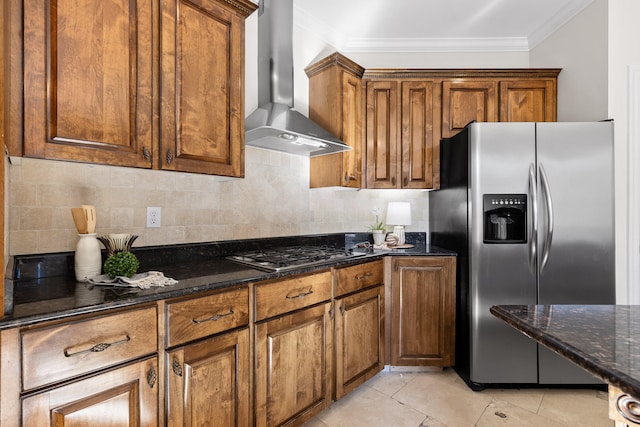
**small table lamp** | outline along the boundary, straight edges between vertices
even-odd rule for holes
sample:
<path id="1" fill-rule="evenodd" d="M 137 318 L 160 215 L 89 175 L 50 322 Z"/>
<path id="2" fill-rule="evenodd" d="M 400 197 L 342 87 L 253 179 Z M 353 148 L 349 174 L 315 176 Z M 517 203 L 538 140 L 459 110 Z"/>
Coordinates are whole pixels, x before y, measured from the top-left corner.
<path id="1" fill-rule="evenodd" d="M 399 237 L 398 245 L 402 245 L 405 244 L 405 235 L 404 226 L 411 225 L 411 206 L 409 202 L 389 202 L 387 209 L 386 224 L 394 226 L 393 233 Z"/>

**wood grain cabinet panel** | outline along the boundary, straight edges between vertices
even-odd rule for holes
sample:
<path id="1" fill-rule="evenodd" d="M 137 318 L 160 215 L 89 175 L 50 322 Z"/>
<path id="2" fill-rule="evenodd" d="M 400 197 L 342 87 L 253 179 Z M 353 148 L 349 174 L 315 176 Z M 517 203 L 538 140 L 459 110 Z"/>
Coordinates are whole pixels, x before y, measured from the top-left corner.
<path id="1" fill-rule="evenodd" d="M 167 346 L 171 347 L 239 327 L 249 325 L 249 292 L 247 287 L 237 289 L 219 292 L 209 295 L 196 298 L 190 296 L 185 299 L 170 301 L 166 305 L 168 323 L 167 338 Z"/>
<path id="2" fill-rule="evenodd" d="M 455 257 L 392 257 L 390 261 L 391 265 L 391 346 L 390 365 L 409 366 L 414 365 L 446 367 L 454 364 L 455 335 Z"/>
<path id="3" fill-rule="evenodd" d="M 115 426 L 138 427 L 158 427 L 158 362 L 156 356 L 76 382 L 65 385 L 25 398 L 22 402 L 22 426 L 77 426 L 108 427 Z"/>
<path id="4" fill-rule="evenodd" d="M 234 426 L 241 427 L 249 425 L 250 413 L 249 383 L 250 371 L 249 328 L 244 328 L 200 341 L 174 350 L 167 353 L 167 375 L 168 379 L 167 406 L 167 415 L 168 425 L 183 426 L 212 426 L 227 427 Z"/>
<path id="5" fill-rule="evenodd" d="M 308 275 L 298 276 L 288 279 L 260 283 L 255 286 L 255 320 L 258 321 L 271 317 L 307 307 L 330 299 L 332 290 L 332 281 L 331 272 L 327 272 Z"/>
<path id="6" fill-rule="evenodd" d="M 249 0 L 169 0 L 165 1 L 117 0 L 97 3 L 89 0 L 44 2 L 36 0 L 26 0 L 24 4 L 24 71 L 16 85 L 24 84 L 24 107 L 20 117 L 24 123 L 24 137 L 21 154 L 33 157 L 240 177 L 244 175 L 244 19 L 258 7 Z"/>
<path id="7" fill-rule="evenodd" d="M 366 188 L 397 188 L 398 184 L 397 170 L 398 166 L 398 94 L 397 81 L 373 81 L 366 84 Z"/>
<path id="8" fill-rule="evenodd" d="M 556 81 L 551 79 L 545 79 L 533 80 L 521 81 L 506 81 L 500 82 L 500 111 L 499 120 L 509 122 L 536 122 L 555 121 L 557 113 L 556 100 Z"/>
<path id="9" fill-rule="evenodd" d="M 498 81 L 460 80 L 450 81 L 446 80 L 442 82 L 442 138 L 448 138 L 458 133 L 468 124 L 473 121 L 484 122 L 498 122 Z"/>
<path id="10" fill-rule="evenodd" d="M 151 307 L 91 318 L 81 321 L 73 321 L 25 331 L 21 334 L 22 344 L 22 379 L 24 391 L 116 365 L 157 351 L 157 311 L 155 307 Z"/>
<path id="11" fill-rule="evenodd" d="M 27 0 L 24 5 L 24 152 L 26 156 L 150 168 L 153 148 L 153 108 L 152 60 L 154 56 L 153 37 L 154 13 L 146 1 L 114 0 L 100 3 L 98 8 L 94 1 L 84 0 L 71 2 Z"/>
<path id="12" fill-rule="evenodd" d="M 337 186 L 361 188 L 362 184 L 362 149 L 363 96 L 361 79 L 364 69 L 343 56 L 337 53 L 304 69 L 309 79 L 309 117 L 351 147 L 349 151 L 310 158 L 310 188 Z"/>
<path id="13" fill-rule="evenodd" d="M 299 426 L 331 404 L 331 365 L 333 346 L 330 313 L 332 304 L 328 302 L 256 324 L 255 331 L 256 372 L 255 377 L 256 427 L 274 426 Z"/>
<path id="14" fill-rule="evenodd" d="M 434 124 L 435 120 L 434 113 L 434 81 L 407 81 L 401 83 L 402 96 L 401 101 L 401 120 L 400 159 L 401 181 L 398 188 L 411 189 L 425 189 L 433 187 Z"/>
<path id="15" fill-rule="evenodd" d="M 194 1 L 175 0 L 162 2 L 161 27 L 161 91 L 162 97 L 160 111 L 162 122 L 158 164 L 161 169 L 239 177 L 244 176 L 244 19 L 257 6 L 247 1 L 200 0 Z"/>

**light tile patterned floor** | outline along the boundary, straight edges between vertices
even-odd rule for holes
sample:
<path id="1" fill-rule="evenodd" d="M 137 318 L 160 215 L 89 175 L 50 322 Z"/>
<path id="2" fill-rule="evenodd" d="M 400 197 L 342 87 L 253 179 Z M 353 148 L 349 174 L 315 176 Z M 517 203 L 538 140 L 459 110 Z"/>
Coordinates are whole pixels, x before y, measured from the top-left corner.
<path id="1" fill-rule="evenodd" d="M 472 392 L 452 369 L 424 372 L 392 372 L 388 368 L 349 395 L 337 402 L 307 423 L 305 427 L 489 427 L 497 426 L 530 427 L 565 427 L 569 426 L 592 427 L 611 427 L 615 424 L 608 419 L 607 392 L 590 389 L 486 389 L 480 392 Z"/>

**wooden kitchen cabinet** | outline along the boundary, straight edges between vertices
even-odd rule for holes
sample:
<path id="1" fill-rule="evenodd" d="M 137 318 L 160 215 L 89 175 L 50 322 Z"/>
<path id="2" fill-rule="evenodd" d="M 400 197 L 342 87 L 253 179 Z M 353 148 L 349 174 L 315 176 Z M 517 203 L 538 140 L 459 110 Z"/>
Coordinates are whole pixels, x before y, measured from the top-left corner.
<path id="1" fill-rule="evenodd" d="M 118 0 L 102 3 L 98 9 L 93 1 L 51 3 L 33 0 L 24 1 L 24 25 L 23 76 L 13 77 L 16 85 L 24 84 L 22 120 L 24 124 L 23 146 L 12 146 L 12 153 L 33 157 L 241 177 L 244 173 L 244 19 L 258 7 L 250 0 L 198 0 L 192 3 L 179 0 L 142 2 Z"/>
<path id="2" fill-rule="evenodd" d="M 158 55 L 153 43 L 154 13 L 148 2 L 121 0 L 101 3 L 98 9 L 94 1 L 62 2 L 53 3 L 34 0 L 25 0 L 24 5 L 24 112 L 24 155 L 34 157 L 150 168 L 154 142 L 153 137 L 153 58 Z"/>
<path id="3" fill-rule="evenodd" d="M 158 423 L 158 384 L 157 380 L 158 366 L 157 357 L 153 357 L 82 380 L 58 387 L 23 399 L 22 404 L 23 417 L 22 425 L 26 427 L 37 426 L 90 426 L 94 427 L 121 426 L 139 426 L 156 427 Z"/>
<path id="4" fill-rule="evenodd" d="M 345 91 L 349 84 L 338 80 L 338 73 L 356 69 L 363 86 L 362 133 L 363 179 L 358 187 L 357 180 L 349 180 L 343 160 L 349 157 L 333 155 L 311 159 L 311 187 L 345 185 L 344 179 L 348 179 L 348 185 L 359 188 L 393 188 L 438 189 L 440 184 L 439 139 L 453 136 L 473 121 L 555 121 L 557 116 L 557 79 L 560 69 L 366 69 L 361 73 L 362 68 L 337 53 L 327 57 L 308 67 L 310 98 L 310 117 L 328 129 L 339 135 L 347 129 L 357 129 L 357 118 L 352 120 L 352 105 L 345 102 L 357 89 L 353 83 L 348 95 Z"/>
<path id="5" fill-rule="evenodd" d="M 443 80 L 442 99 L 442 138 L 449 138 L 461 131 L 468 124 L 473 121 L 484 122 L 498 122 L 498 81 L 493 81 L 461 79 L 457 80 Z"/>
<path id="6" fill-rule="evenodd" d="M 391 282 L 390 295 L 391 302 L 389 311 L 390 319 L 390 366 L 430 366 L 445 367 L 453 365 L 455 353 L 455 257 L 390 257 L 386 260 Z"/>
<path id="7" fill-rule="evenodd" d="M 160 387 L 157 350 L 157 311 L 154 305 L 91 317 L 46 323 L 35 327 L 15 328 L 2 331 L 1 371 L 2 401 L 0 420 L 3 426 L 76 425 L 108 426 L 113 425 L 158 426 L 158 410 Z"/>
<path id="8" fill-rule="evenodd" d="M 447 138 L 456 134 L 472 121 L 485 122 L 530 122 L 555 121 L 557 114 L 557 79 L 560 69 L 504 69 L 500 70 L 450 70 L 447 77 L 442 81 L 442 137 Z"/>
<path id="9" fill-rule="evenodd" d="M 249 376 L 250 365 L 249 354 L 249 329 L 247 328 L 226 333 L 180 347 L 167 353 L 167 418 L 169 425 L 184 426 L 248 426 L 250 417 Z"/>
<path id="10" fill-rule="evenodd" d="M 193 2 L 174 0 L 161 2 L 162 6 L 160 24 L 162 31 L 160 40 L 161 66 L 160 91 L 162 95 L 160 106 L 161 127 L 160 152 L 157 158 L 160 169 L 238 177 L 244 177 L 244 20 L 258 6 L 249 0 L 198 0 Z"/>
<path id="11" fill-rule="evenodd" d="M 433 187 L 434 142 L 437 117 L 434 111 L 434 97 L 436 93 L 433 81 L 368 81 L 367 86 L 366 107 L 366 188 L 382 188 L 427 189 Z"/>
<path id="12" fill-rule="evenodd" d="M 191 296 L 166 302 L 166 313 L 168 328 L 166 336 L 168 350 L 166 354 L 167 396 L 167 420 L 169 425 L 184 426 L 249 426 L 251 405 L 250 386 L 249 290 L 247 286 L 213 293 L 195 298 Z"/>
<path id="13" fill-rule="evenodd" d="M 309 117 L 351 147 L 350 151 L 314 157 L 310 157 L 310 188 L 337 186 L 358 188 L 362 187 L 362 133 L 363 109 L 362 76 L 364 69 L 342 55 L 336 53 L 304 69 L 309 79 Z"/>
<path id="14" fill-rule="evenodd" d="M 380 260 L 335 270 L 336 291 L 335 296 L 335 376 L 334 399 L 340 399 L 366 381 L 374 376 L 384 368 L 385 339 L 384 316 L 384 284 L 383 261 Z"/>
<path id="15" fill-rule="evenodd" d="M 255 385 L 255 425 L 259 427 L 288 425 L 298 427 L 331 404 L 331 392 L 333 337 L 331 317 L 332 305 L 330 301 L 331 293 L 321 302 L 306 306 L 304 300 L 313 297 L 316 293 L 313 288 L 303 287 L 299 289 L 290 289 L 288 294 L 282 294 L 282 298 L 298 301 L 303 308 L 263 320 L 255 325 L 255 352 L 256 362 Z M 281 293 L 276 291 L 263 297 L 256 291 L 256 313 L 269 313 L 274 300 L 270 297 Z M 331 290 L 331 272 L 318 275 L 324 279 L 324 284 L 312 284 L 319 290 L 327 287 Z M 301 282 L 306 278 L 313 280 L 316 275 L 300 276 Z M 277 286 L 278 282 L 271 282 L 260 287 Z"/>

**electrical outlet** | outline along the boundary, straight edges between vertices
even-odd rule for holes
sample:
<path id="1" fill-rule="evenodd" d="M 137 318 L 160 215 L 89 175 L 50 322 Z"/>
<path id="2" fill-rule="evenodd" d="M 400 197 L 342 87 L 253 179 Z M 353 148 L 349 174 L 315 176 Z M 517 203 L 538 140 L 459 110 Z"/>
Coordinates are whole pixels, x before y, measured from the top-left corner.
<path id="1" fill-rule="evenodd" d="M 161 224 L 161 207 L 147 207 L 146 228 L 159 228 Z"/>

